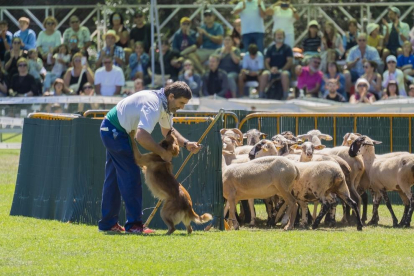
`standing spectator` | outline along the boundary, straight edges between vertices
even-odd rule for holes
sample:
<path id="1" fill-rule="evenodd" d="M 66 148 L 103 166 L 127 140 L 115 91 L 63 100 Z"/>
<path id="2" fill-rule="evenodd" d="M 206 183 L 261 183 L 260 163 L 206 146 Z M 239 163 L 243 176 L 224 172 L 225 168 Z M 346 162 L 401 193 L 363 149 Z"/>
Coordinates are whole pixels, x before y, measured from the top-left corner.
<path id="1" fill-rule="evenodd" d="M 148 54 L 144 52 L 144 43 L 138 40 L 135 44 L 135 51 L 129 58 L 129 66 L 131 70 L 130 76 L 131 80 L 135 80 L 137 78 L 144 80 L 144 77 L 148 76 L 147 75 L 147 70 L 150 60 L 150 58 Z"/>
<path id="2" fill-rule="evenodd" d="M 43 68 L 43 64 L 42 59 L 38 57 L 38 54 L 36 49 L 30 49 L 28 53 L 28 73 L 34 77 L 37 85 L 38 87 L 37 92 L 38 90 L 40 95 L 42 91 L 42 82 L 41 84 L 42 79 L 41 75 L 41 71 Z"/>
<path id="3" fill-rule="evenodd" d="M 94 74 L 90 68 L 87 62 L 84 64 L 82 64 L 82 60 L 83 56 L 81 53 L 76 53 L 72 58 L 73 67 L 68 69 L 64 76 L 65 87 L 69 87 L 69 94 L 75 94 L 73 93 L 79 94 L 84 84 L 88 82 L 90 83 L 94 83 Z"/>
<path id="4" fill-rule="evenodd" d="M 324 97 L 325 99 L 337 102 L 346 102 L 346 99 L 340 94 L 338 92 L 339 87 L 338 83 L 338 79 L 334 78 L 333 78 L 326 80 L 326 86 L 325 88 L 328 92 L 328 94 Z"/>
<path id="5" fill-rule="evenodd" d="M 382 79 L 381 75 L 377 72 L 378 64 L 374 61 L 365 61 L 364 66 L 365 74 L 361 77 L 367 80 L 370 85 L 368 91 L 369 92 L 373 94 L 377 100 L 379 100 L 381 96 L 382 90 Z"/>
<path id="6" fill-rule="evenodd" d="M 392 55 L 389 55 L 386 60 L 388 70 L 386 70 L 383 74 L 383 81 L 382 85 L 383 87 L 387 87 L 388 86 L 388 82 L 392 80 L 397 82 L 399 91 L 399 95 L 406 96 L 405 83 L 404 73 L 399 69 L 396 68 L 397 62 L 396 57 Z"/>
<path id="7" fill-rule="evenodd" d="M 320 48 L 322 41 L 319 35 L 319 25 L 317 21 L 315 20 L 311 20 L 308 24 L 308 34 L 306 38 L 302 41 L 302 46 L 304 53 L 304 55 L 309 57 L 310 56 L 317 55 L 319 54 L 318 49 Z"/>
<path id="8" fill-rule="evenodd" d="M 317 55 L 312 57 L 308 66 L 303 67 L 300 65 L 297 66 L 295 70 L 297 77 L 298 82 L 297 84 L 297 88 L 306 90 L 306 95 L 309 95 L 313 97 L 319 97 L 319 93 L 323 77 L 323 73 L 319 69 L 321 62 L 321 57 Z"/>
<path id="9" fill-rule="evenodd" d="M 367 41 L 367 45 L 368 45 L 377 49 L 380 55 L 382 55 L 383 51 L 384 36 L 380 35 L 379 29 L 379 25 L 375 23 L 371 23 L 367 25 L 367 35 L 368 33 Z"/>
<path id="10" fill-rule="evenodd" d="M 244 47 L 247 47 L 251 44 L 256 44 L 259 50 L 259 51 L 263 53 L 264 47 L 264 34 L 265 32 L 264 19 L 266 16 L 264 1 L 262 0 L 240 0 L 232 12 L 236 15 L 240 14 L 241 24 L 241 31 L 243 43 Z"/>
<path id="11" fill-rule="evenodd" d="M 58 52 L 54 54 L 50 53 L 49 54 L 48 61 L 50 57 L 50 64 L 53 64 L 53 67 L 51 71 L 46 73 L 46 76 L 44 82 L 44 91 L 48 90 L 49 89 L 51 84 L 55 79 L 59 78 L 63 77 L 62 76 L 66 71 L 68 67 L 70 60 L 71 56 L 69 53 L 69 49 L 67 45 L 65 44 L 61 44 L 58 49 Z"/>
<path id="12" fill-rule="evenodd" d="M 11 32 L 8 31 L 8 25 L 7 21 L 0 21 L 0 61 L 4 61 L 4 56 L 7 51 L 10 51 L 10 49 L 12 41 L 13 36 Z"/>
<path id="13" fill-rule="evenodd" d="M 21 41 L 21 46 L 24 50 L 28 50 L 36 48 L 36 34 L 33 30 L 28 28 L 30 23 L 30 20 L 26 17 L 23 17 L 19 18 L 19 26 L 20 30 L 14 33 L 14 37 L 20 37 Z"/>
<path id="14" fill-rule="evenodd" d="M 339 87 L 335 90 L 347 101 L 348 97 L 346 92 L 345 89 L 345 77 L 340 71 L 338 64 L 335 62 L 328 62 L 328 66 L 327 64 L 328 69 L 322 80 L 321 87 L 321 91 L 324 97 L 329 93 L 325 81 L 330 79 L 334 79 L 338 81 L 336 83 Z"/>
<path id="15" fill-rule="evenodd" d="M 400 21 L 399 19 L 401 15 L 400 10 L 395 7 L 389 8 L 388 17 L 391 22 L 389 24 L 384 17 L 383 19 L 383 23 L 386 27 L 384 36 L 386 37 L 384 39 L 387 50 L 387 54 L 397 56 L 403 52 L 401 48 L 405 40 L 409 40 L 409 35 L 410 29 L 408 24 Z"/>
<path id="16" fill-rule="evenodd" d="M 240 49 L 244 49 L 241 32 L 241 22 L 240 17 L 233 22 L 233 29 L 231 35 L 231 37 L 233 41 L 234 46 Z"/>
<path id="17" fill-rule="evenodd" d="M 71 16 L 69 21 L 71 27 L 65 30 L 63 35 L 63 39 L 65 44 L 69 44 L 69 40 L 72 39 L 72 36 L 76 36 L 78 40 L 78 44 L 77 45 L 81 48 L 83 52 L 85 52 L 92 42 L 91 41 L 91 36 L 90 32 L 88 28 L 84 26 L 80 26 L 80 19 L 75 15 Z"/>
<path id="18" fill-rule="evenodd" d="M 183 74 L 179 75 L 178 80 L 181 81 L 185 82 L 190 88 L 192 92 L 193 96 L 197 97 L 200 96 L 201 88 L 201 76 L 194 72 L 193 65 L 191 60 L 187 59 L 186 61 L 185 59 L 183 66 L 184 66 L 184 70 Z"/>
<path id="19" fill-rule="evenodd" d="M 137 10 L 134 15 L 134 19 L 133 19 L 135 26 L 131 31 L 130 34 L 130 46 L 133 50 L 134 49 L 135 43 L 139 41 L 144 43 L 144 48 L 146 53 L 150 52 L 149 51 L 150 46 L 151 42 L 151 25 L 145 22 L 145 17 L 142 11 L 141 10 Z"/>
<path id="20" fill-rule="evenodd" d="M 112 57 L 113 57 L 114 66 L 115 65 L 119 67 L 122 67 L 125 61 L 125 55 L 124 51 L 121 46 L 116 46 L 115 43 L 119 41 L 119 37 L 115 32 L 114 30 L 108 30 L 106 34 L 103 37 L 106 43 L 105 47 L 98 53 L 98 58 L 96 62 L 96 66 L 99 67 L 102 65 L 102 60 L 104 56 L 108 55 Z"/>
<path id="21" fill-rule="evenodd" d="M 349 91 L 349 89 L 355 81 L 359 78 L 365 73 L 364 70 L 363 65 L 366 61 L 371 60 L 369 61 L 374 61 L 378 64 L 380 64 L 381 60 L 378 53 L 377 49 L 367 45 L 367 35 L 364 33 L 360 33 L 358 36 L 358 45 L 354 46 L 350 51 L 347 58 L 347 66 L 350 72 L 345 74 L 347 85 L 346 91 Z"/>
<path id="22" fill-rule="evenodd" d="M 38 96 L 38 88 L 35 80 L 33 76 L 28 73 L 28 63 L 26 58 L 19 58 L 18 62 L 17 60 L 18 74 L 12 76 L 9 89 L 9 96 L 22 96 L 26 97 L 31 96 Z"/>
<path id="23" fill-rule="evenodd" d="M 392 81 L 389 81 L 387 86 L 386 89 L 386 93 L 383 95 L 382 100 L 385 100 L 391 98 L 395 98 L 399 96 L 398 84 L 394 80 L 390 80 Z"/>
<path id="24" fill-rule="evenodd" d="M 326 73 L 327 66 L 327 62 L 335 61 L 346 52 L 343 47 L 341 35 L 337 32 L 333 23 L 328 20 L 325 24 L 324 33 L 322 38 L 321 51 L 321 57 L 322 61 L 321 65 L 321 70 Z M 329 53 L 334 54 L 328 58 Z"/>
<path id="25" fill-rule="evenodd" d="M 53 17 L 48 17 L 43 21 L 43 25 L 46 29 L 45 30 L 40 32 L 36 42 L 37 49 L 40 57 L 41 57 L 43 61 L 47 62 L 47 57 L 50 51 L 52 51 L 62 43 L 62 39 L 60 31 L 55 29 L 58 23 L 57 20 Z"/>
<path id="26" fill-rule="evenodd" d="M 404 73 L 406 76 L 406 78 L 413 82 L 413 80 L 411 76 L 414 75 L 414 69 L 413 71 L 414 61 L 414 56 L 412 53 L 412 47 L 411 43 L 408 40 L 404 42 L 403 47 L 403 53 L 398 57 L 397 62 L 397 68 L 401 69 Z"/>
<path id="27" fill-rule="evenodd" d="M 114 30 L 119 37 L 120 38 L 116 45 L 122 47 L 124 50 L 124 48 L 128 48 L 130 46 L 129 41 L 129 30 L 125 27 L 124 22 L 123 15 L 117 12 L 115 12 L 111 14 L 110 19 L 111 29 Z"/>
<path id="28" fill-rule="evenodd" d="M 177 80 L 178 78 L 179 71 L 184 60 L 180 55 L 180 53 L 173 49 L 171 51 L 168 39 L 164 38 L 162 41 L 162 47 L 161 51 L 163 56 L 165 79 L 170 79 Z M 161 82 L 162 78 L 161 73 L 160 54 L 155 52 L 155 72 L 152 72 L 150 67 L 148 67 L 150 74 L 155 73 L 155 78 L 157 86 L 162 86 Z"/>
<path id="29" fill-rule="evenodd" d="M 97 95 L 108 96 L 120 95 L 121 89 L 125 84 L 124 75 L 122 69 L 118 67 L 113 65 L 113 57 L 107 55 L 103 57 L 103 67 L 99 68 L 95 73 L 95 91 Z"/>
<path id="30" fill-rule="evenodd" d="M 240 70 L 240 59 L 241 61 L 240 53 L 240 49 L 233 46 L 233 41 L 231 36 L 226 36 L 223 41 L 223 47 L 215 51 L 215 55 L 220 56 L 220 60 L 219 69 L 223 70 L 227 73 L 228 81 L 228 86 L 232 94 L 233 99 L 237 96 L 237 81 Z"/>
<path id="31" fill-rule="evenodd" d="M 198 35 L 197 40 L 197 44 L 200 48 L 196 52 L 198 58 L 202 65 L 213 53 L 214 53 L 216 49 L 220 48 L 222 44 L 224 31 L 222 25 L 216 22 L 215 21 L 215 17 L 210 9 L 206 9 L 204 12 L 204 24 L 201 25 L 201 27 L 197 27 Z"/>
<path id="32" fill-rule="evenodd" d="M 283 1 L 279 1 L 274 4 L 267 9 L 266 12 L 267 15 L 273 16 L 273 27 L 272 31 L 273 33 L 278 29 L 284 30 L 285 35 L 285 43 L 292 48 L 294 47 L 295 38 L 294 33 L 294 25 L 295 21 L 299 20 L 299 15 L 296 10 L 292 5 L 289 0 L 285 0 Z"/>
<path id="33" fill-rule="evenodd" d="M 27 57 L 27 51 L 21 49 L 21 39 L 18 37 L 14 37 L 12 40 L 12 48 L 10 51 L 6 52 L 4 59 L 5 63 L 5 68 L 8 74 L 9 81 L 11 81 L 11 79 L 14 75 L 18 73 L 17 61 L 22 57 Z"/>
<path id="34" fill-rule="evenodd" d="M 290 83 L 290 71 L 293 64 L 293 53 L 291 47 L 285 43 L 285 32 L 281 29 L 277 29 L 274 33 L 275 44 L 274 44 L 268 48 L 266 53 L 265 60 L 265 67 L 267 70 L 263 72 L 259 79 L 260 79 L 261 86 L 259 86 L 259 94 L 263 96 L 264 90 L 270 80 L 281 77 L 281 79 L 283 90 L 283 99 L 287 98 L 289 91 Z"/>
<path id="35" fill-rule="evenodd" d="M 203 77 L 203 96 L 207 96 L 216 94 L 221 97 L 225 97 L 228 89 L 228 83 L 227 76 L 226 72 L 218 68 L 220 60 L 219 56 L 215 55 L 211 55 L 209 59 L 209 68 L 210 70 L 205 73 Z"/>
<path id="36" fill-rule="evenodd" d="M 2 66 L 0 66 L 0 97 L 4 97 L 7 96 L 8 92 L 8 80 L 6 76 L 6 72 L 4 70 Z"/>
<path id="37" fill-rule="evenodd" d="M 368 92 L 370 85 L 367 80 L 363 78 L 359 78 L 356 82 L 355 87 L 355 94 L 351 95 L 350 99 L 350 103 L 352 104 L 363 103 L 367 103 L 371 104 L 371 103 L 375 102 L 375 96 L 369 92 Z"/>
<path id="38" fill-rule="evenodd" d="M 262 53 L 258 49 L 257 45 L 251 43 L 248 48 L 248 54 L 245 55 L 242 62 L 242 69 L 239 75 L 238 83 L 239 87 L 239 95 L 241 98 L 244 94 L 244 88 L 245 82 L 252 81 L 256 81 L 259 83 L 259 87 L 264 87 L 259 78 L 263 71 L 264 67 L 264 58 Z"/>
<path id="39" fill-rule="evenodd" d="M 357 45 L 357 39 L 359 34 L 358 29 L 357 23 L 356 19 L 353 18 L 348 21 L 348 30 L 343 37 L 343 49 L 344 49 L 347 54 L 351 48 Z"/>

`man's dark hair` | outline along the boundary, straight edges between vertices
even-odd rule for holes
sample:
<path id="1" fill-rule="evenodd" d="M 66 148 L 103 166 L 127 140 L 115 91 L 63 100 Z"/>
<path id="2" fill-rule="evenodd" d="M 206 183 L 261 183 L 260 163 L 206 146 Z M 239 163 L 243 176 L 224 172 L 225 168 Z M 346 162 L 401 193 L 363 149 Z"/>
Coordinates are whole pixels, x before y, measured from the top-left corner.
<path id="1" fill-rule="evenodd" d="M 192 94 L 191 90 L 188 85 L 184 82 L 180 81 L 176 81 L 164 89 L 164 92 L 167 98 L 171 94 L 173 94 L 175 99 L 177 99 L 181 97 L 183 97 L 187 99 L 191 99 L 192 98 Z"/>
<path id="2" fill-rule="evenodd" d="M 0 20 L 0 25 L 4 25 L 8 26 L 8 22 L 4 20 L 2 20 L 1 22 Z"/>
<path id="3" fill-rule="evenodd" d="M 258 51 L 258 48 L 256 44 L 251 44 L 248 46 L 248 50 L 249 54 L 254 55 L 256 55 Z"/>

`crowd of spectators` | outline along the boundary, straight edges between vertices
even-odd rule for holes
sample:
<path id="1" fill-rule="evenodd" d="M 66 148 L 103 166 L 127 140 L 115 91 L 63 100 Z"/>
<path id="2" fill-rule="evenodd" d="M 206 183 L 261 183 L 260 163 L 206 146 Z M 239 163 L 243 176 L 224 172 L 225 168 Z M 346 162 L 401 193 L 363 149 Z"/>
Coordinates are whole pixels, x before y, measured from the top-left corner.
<path id="1" fill-rule="evenodd" d="M 206 7 L 203 12 L 203 22 L 197 25 L 190 17 L 181 17 L 180 25 L 171 38 L 161 37 L 161 48 L 155 50 L 155 56 L 151 55 L 151 28 L 143 11 L 139 9 L 133 13 L 133 24 L 130 30 L 122 12 L 115 12 L 110 15 L 108 29 L 102 36 L 104 44 L 94 57 L 90 57 L 91 35 L 89 29 L 81 24 L 81 19 L 74 15 L 69 18 L 70 27 L 62 33 L 57 29 L 58 22 L 52 15 L 43 20 L 44 29 L 37 34 L 30 27 L 30 19 L 25 17 L 19 19 L 19 30 L 13 34 L 8 31 L 8 22 L 0 20 L 0 96 L 30 96 L 97 95 L 108 96 L 127 95 L 148 88 L 161 87 L 177 80 L 186 82 L 196 97 L 215 95 L 226 98 L 247 97 L 251 91 L 250 87 L 255 87 L 260 98 L 285 100 L 297 97 L 323 98 L 337 102 L 370 103 L 380 100 L 414 95 L 414 58 L 409 25 L 400 20 L 401 12 L 397 7 L 390 7 L 386 17 L 382 19 L 381 25 L 369 23 L 363 31 L 355 19 L 349 19 L 344 36 L 337 31 L 334 22 L 328 21 L 320 23 L 316 20 L 310 20 L 307 26 L 307 33 L 295 48 L 295 22 L 301 19 L 299 13 L 289 0 L 279 1 L 266 7 L 265 0 L 240 0 L 233 9 L 234 17 L 233 28 L 224 28 L 216 19 L 215 10 Z M 268 17 L 273 19 L 271 43 L 266 45 L 265 21 Z M 127 83 L 134 83 L 127 90 Z"/>

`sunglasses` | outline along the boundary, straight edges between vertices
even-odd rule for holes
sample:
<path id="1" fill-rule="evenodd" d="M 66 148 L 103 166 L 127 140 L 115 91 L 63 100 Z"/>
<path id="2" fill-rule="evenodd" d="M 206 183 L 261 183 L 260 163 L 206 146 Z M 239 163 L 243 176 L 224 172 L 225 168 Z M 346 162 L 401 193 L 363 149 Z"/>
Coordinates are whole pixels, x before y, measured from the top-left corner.
<path id="1" fill-rule="evenodd" d="M 316 65 L 320 65 L 322 63 L 314 61 L 313 63 Z"/>
<path id="2" fill-rule="evenodd" d="M 18 45 L 16 44 L 21 44 L 21 42 L 20 41 L 16 41 L 12 43 L 14 44 Z"/>
<path id="3" fill-rule="evenodd" d="M 394 61 L 391 61 L 387 62 L 388 64 L 391 63 L 397 63 Z"/>
<path id="4" fill-rule="evenodd" d="M 111 64 L 113 62 L 111 61 L 105 61 L 102 63 L 107 64 Z"/>
<path id="5" fill-rule="evenodd" d="M 367 40 L 363 39 L 360 39 L 357 41 L 361 42 L 365 42 Z"/>
<path id="6" fill-rule="evenodd" d="M 74 24 L 79 23 L 79 21 L 72 21 L 69 23 Z"/>
<path id="7" fill-rule="evenodd" d="M 79 41 L 76 39 L 70 39 L 69 42 L 73 43 L 77 43 Z"/>
<path id="8" fill-rule="evenodd" d="M 368 87 L 367 84 L 360 84 L 356 87 Z"/>
<path id="9" fill-rule="evenodd" d="M 75 59 L 74 62 L 81 62 L 81 59 Z"/>
<path id="10" fill-rule="evenodd" d="M 184 66 L 192 66 L 192 64 L 184 64 Z"/>
<path id="11" fill-rule="evenodd" d="M 189 23 L 182 23 L 183 26 L 189 26 L 191 24 Z"/>
<path id="12" fill-rule="evenodd" d="M 27 64 L 19 64 L 18 67 L 27 67 Z"/>
<path id="13" fill-rule="evenodd" d="M 368 66 L 363 66 L 364 70 L 365 69 L 371 68 Z"/>
<path id="14" fill-rule="evenodd" d="M 46 22 L 46 25 L 55 25 L 55 22 Z"/>
<path id="15" fill-rule="evenodd" d="M 84 89 L 93 89 L 93 86 L 86 86 L 84 87 L 82 88 Z"/>

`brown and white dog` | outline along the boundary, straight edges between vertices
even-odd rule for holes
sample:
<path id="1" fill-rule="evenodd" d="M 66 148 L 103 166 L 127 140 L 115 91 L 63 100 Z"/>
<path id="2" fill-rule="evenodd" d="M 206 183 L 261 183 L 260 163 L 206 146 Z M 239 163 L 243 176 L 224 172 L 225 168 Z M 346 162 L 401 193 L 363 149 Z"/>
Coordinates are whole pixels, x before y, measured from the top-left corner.
<path id="1" fill-rule="evenodd" d="M 200 216 L 193 211 L 191 198 L 187 191 L 176 179 L 172 172 L 172 163 L 164 161 L 160 156 L 154 153 L 141 154 L 135 142 L 135 130 L 130 133 L 135 162 L 140 167 L 141 167 L 145 177 L 146 183 L 154 196 L 159 199 L 165 201 L 161 210 L 161 217 L 168 228 L 168 236 L 176 230 L 174 226 L 181 222 L 186 226 L 188 234 L 191 234 L 193 230 L 190 224 L 191 221 L 200 224 L 213 220 L 211 214 L 206 213 Z M 180 149 L 176 138 L 170 130 L 165 139 L 160 142 L 160 146 L 172 153 L 173 157 L 178 156 Z"/>

